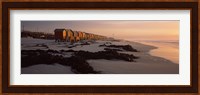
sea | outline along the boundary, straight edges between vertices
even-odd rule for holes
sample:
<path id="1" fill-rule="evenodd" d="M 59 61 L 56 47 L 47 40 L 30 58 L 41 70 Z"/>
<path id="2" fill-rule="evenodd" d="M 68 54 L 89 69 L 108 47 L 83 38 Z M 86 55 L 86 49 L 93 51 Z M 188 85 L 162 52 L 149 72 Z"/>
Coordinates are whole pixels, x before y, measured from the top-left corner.
<path id="1" fill-rule="evenodd" d="M 179 64 L 179 41 L 171 40 L 167 41 L 137 41 L 139 42 L 146 45 L 149 45 L 157 47 L 158 48 L 150 50 L 150 52 L 149 52 L 151 55 L 161 57 L 169 60 L 173 62 L 174 63 Z"/>

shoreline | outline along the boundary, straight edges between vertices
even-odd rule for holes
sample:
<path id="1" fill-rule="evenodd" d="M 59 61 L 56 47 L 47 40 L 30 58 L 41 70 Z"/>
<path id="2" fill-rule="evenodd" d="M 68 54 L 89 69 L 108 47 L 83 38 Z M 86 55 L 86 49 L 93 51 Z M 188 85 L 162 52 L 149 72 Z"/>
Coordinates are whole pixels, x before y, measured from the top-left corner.
<path id="1" fill-rule="evenodd" d="M 171 45 L 168 43 L 164 43 L 150 42 L 144 42 L 140 41 L 137 43 L 142 43 L 140 44 L 151 46 L 155 48 L 151 49 L 150 49 L 148 53 L 153 56 L 160 57 L 168 60 L 171 61 L 176 64 L 179 64 L 179 53 L 178 44 L 177 46 L 173 45 Z M 169 51 L 171 52 L 168 52 Z"/>
<path id="2" fill-rule="evenodd" d="M 139 59 L 136 59 L 136 62 L 131 63 L 119 61 L 101 60 L 89 60 L 90 65 L 96 70 L 105 71 L 102 73 L 109 74 L 115 74 L 117 71 L 117 74 L 179 74 L 179 64 L 176 64 L 171 61 L 161 57 L 151 55 L 149 52 L 152 50 L 157 48 L 158 47 L 143 44 L 138 42 L 128 41 L 122 41 L 118 42 L 113 42 L 113 44 L 121 44 L 125 45 L 128 44 L 139 51 L 140 52 L 133 52 L 135 53 L 129 52 L 119 52 L 121 53 L 134 54 L 134 55 L 139 57 Z"/>
<path id="3" fill-rule="evenodd" d="M 168 61 L 168 63 L 178 64 L 176 63 L 171 60 L 170 60 L 167 58 L 160 56 L 152 54 L 151 51 L 158 49 L 160 48 L 153 45 L 147 44 L 141 42 L 133 41 L 129 41 L 123 40 L 123 42 L 127 42 L 131 44 L 135 44 L 131 47 L 134 47 L 136 49 L 140 51 L 140 50 L 145 54 L 150 55 L 148 56 L 154 57 L 159 60 L 162 59 L 160 60 L 164 60 Z M 137 56 L 137 51 L 136 54 Z"/>

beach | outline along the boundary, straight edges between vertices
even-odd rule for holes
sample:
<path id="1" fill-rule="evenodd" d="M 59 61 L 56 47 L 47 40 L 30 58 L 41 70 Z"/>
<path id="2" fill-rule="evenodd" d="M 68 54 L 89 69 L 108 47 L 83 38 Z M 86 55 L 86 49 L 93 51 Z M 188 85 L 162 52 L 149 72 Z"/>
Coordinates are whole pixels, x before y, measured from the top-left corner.
<path id="1" fill-rule="evenodd" d="M 135 48 L 141 52 L 133 53 L 134 55 L 141 57 L 135 61 L 137 62 L 135 62 L 129 63 L 131 62 L 118 61 L 118 62 L 106 60 L 89 60 L 90 64 L 95 68 L 98 70 L 104 71 L 104 73 L 112 73 L 129 74 L 175 74 L 179 73 L 179 65 L 176 64 L 171 61 L 164 58 L 158 56 L 154 56 L 150 54 L 151 51 L 157 49 L 157 47 L 143 44 L 136 42 L 123 41 L 119 42 L 115 42 L 112 44 L 129 44 L 133 46 Z M 125 53 L 132 54 L 132 52 L 122 52 Z"/>
<path id="2" fill-rule="evenodd" d="M 139 57 L 133 61 L 133 62 L 115 59 L 111 60 L 105 59 L 89 59 L 85 61 L 96 71 L 100 71 L 100 74 L 179 74 L 179 66 L 178 61 L 175 60 L 179 59 L 175 56 L 176 58 L 170 58 L 170 55 L 166 56 L 166 55 L 162 56 L 159 51 L 160 47 L 157 46 L 153 44 L 149 44 L 140 42 L 134 42 L 119 40 L 120 41 L 104 40 L 100 40 L 92 42 L 89 42 L 89 45 L 81 45 L 81 43 L 75 43 L 75 45 L 71 47 L 70 43 L 65 42 L 61 42 L 57 43 L 53 40 L 38 39 L 30 38 L 22 38 L 21 41 L 21 47 L 22 51 L 25 50 L 52 50 L 59 51 L 63 50 L 68 51 L 68 50 L 79 51 L 85 51 L 93 53 L 104 51 L 106 47 L 100 47 L 100 45 L 129 45 L 133 47 L 135 49 L 139 51 L 137 52 L 133 52 L 121 50 L 116 52 L 120 53 Z M 22 67 L 21 70 L 22 74 L 37 74 L 41 73 L 48 74 L 74 74 L 78 72 L 73 71 L 72 67 L 55 63 L 50 65 L 42 64 L 31 65 L 26 67 Z M 67 58 L 73 56 L 73 52 L 66 52 L 64 53 L 62 52 L 58 54 Z M 170 48 L 165 48 L 165 51 L 168 52 L 170 51 Z M 25 64 L 27 63 L 23 63 L 21 64 Z M 165 47 L 164 44 L 163 47 Z M 24 56 L 26 55 L 21 55 Z"/>

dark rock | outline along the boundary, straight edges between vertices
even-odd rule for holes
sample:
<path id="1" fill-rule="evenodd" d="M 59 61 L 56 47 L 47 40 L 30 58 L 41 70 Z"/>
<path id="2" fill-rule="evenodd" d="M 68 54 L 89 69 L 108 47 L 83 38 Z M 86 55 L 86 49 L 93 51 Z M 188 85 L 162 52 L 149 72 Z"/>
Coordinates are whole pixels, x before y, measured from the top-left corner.
<path id="1" fill-rule="evenodd" d="M 54 52 L 56 53 L 59 51 L 49 50 L 46 51 L 42 50 L 22 50 L 22 55 L 26 55 L 27 56 L 22 56 L 21 59 L 21 67 L 26 67 L 39 64 L 46 64 L 51 65 L 55 63 L 56 63 L 67 66 L 71 66 L 71 67 L 74 71 L 78 71 L 76 73 L 86 74 L 89 73 L 101 73 L 98 71 L 93 70 L 93 69 L 86 60 L 80 57 L 73 56 L 69 58 L 64 58 L 63 56 L 59 55 L 52 55 L 48 53 L 52 52 L 50 53 Z M 36 54 L 39 53 L 39 55 Z"/>
<path id="2" fill-rule="evenodd" d="M 90 45 L 90 43 L 86 42 L 84 43 L 80 44 L 82 45 Z"/>
<path id="3" fill-rule="evenodd" d="M 78 51 L 74 53 L 76 57 L 77 56 L 82 57 L 82 58 L 87 59 L 108 59 L 106 60 L 117 59 L 126 61 L 133 62 L 134 60 L 135 59 L 139 58 L 137 57 L 136 56 L 127 54 L 119 53 L 115 51 L 101 51 L 93 53 L 94 52 L 82 51 Z"/>
<path id="4" fill-rule="evenodd" d="M 56 53 L 60 53 L 58 51 L 49 49 L 45 52 Z"/>
<path id="5" fill-rule="evenodd" d="M 104 48 L 104 50 L 109 51 L 123 51 L 120 49 L 114 49 L 108 48 Z"/>
<path id="6" fill-rule="evenodd" d="M 99 45 L 99 47 L 104 47 L 102 46 L 107 47 L 118 48 L 122 49 L 126 51 L 138 52 L 139 51 L 135 49 L 130 45 L 108 45 L 102 44 L 104 45 Z"/>
<path id="7" fill-rule="evenodd" d="M 76 73 L 86 74 L 93 73 L 100 73 L 99 71 L 95 71 L 89 64 L 86 60 L 93 59 L 105 59 L 110 60 L 115 59 L 122 60 L 130 62 L 134 62 L 136 60 L 133 60 L 139 58 L 131 54 L 118 53 L 117 51 L 121 50 L 119 49 L 106 49 L 106 51 L 93 52 L 83 51 L 65 50 L 60 50 L 60 52 L 55 50 L 50 50 L 50 49 L 48 50 L 22 50 L 21 53 L 22 54 L 21 59 L 21 67 L 27 67 L 33 65 L 42 64 L 46 64 L 51 65 L 55 63 L 56 63 L 67 66 L 71 66 L 73 72 L 74 71 Z M 74 54 L 74 55 L 68 58 L 66 58 L 61 55 L 52 55 L 51 53 L 59 54 L 61 52 L 73 52 Z M 26 56 L 23 56 L 24 55 Z"/>

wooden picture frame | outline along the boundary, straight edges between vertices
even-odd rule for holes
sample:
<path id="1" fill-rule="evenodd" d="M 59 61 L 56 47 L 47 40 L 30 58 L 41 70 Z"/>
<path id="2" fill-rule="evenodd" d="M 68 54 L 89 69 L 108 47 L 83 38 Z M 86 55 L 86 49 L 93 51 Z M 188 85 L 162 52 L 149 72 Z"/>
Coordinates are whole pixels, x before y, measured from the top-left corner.
<path id="1" fill-rule="evenodd" d="M 160 2 L 2 2 L 2 56 L 2 92 L 5 93 L 197 93 L 198 91 L 198 3 L 196 2 L 164 2 L 166 3 Z M 112 10 L 116 9 L 123 10 L 131 10 L 135 9 L 154 10 L 158 9 L 165 10 L 174 10 L 172 9 L 181 10 L 187 9 L 191 10 L 191 27 L 191 32 L 190 30 L 191 36 L 191 64 L 191 83 L 189 86 L 181 85 L 171 85 L 165 86 L 159 85 L 144 85 L 140 86 L 134 85 L 130 86 L 118 85 L 119 86 L 107 85 L 89 85 L 91 86 L 85 85 L 68 86 L 64 86 L 54 85 L 56 86 L 41 85 L 31 86 L 33 85 L 27 86 L 29 85 L 23 86 L 24 85 L 18 86 L 14 86 L 10 85 L 10 68 L 9 70 L 10 64 L 10 48 L 14 48 L 15 47 L 10 47 L 10 20 L 9 15 L 11 9 L 21 10 L 25 9 L 32 10 L 37 9 L 42 10 L 46 10 L 57 9 L 55 10 L 64 9 L 75 9 L 88 10 L 93 9 L 106 10 L 110 9 Z"/>

